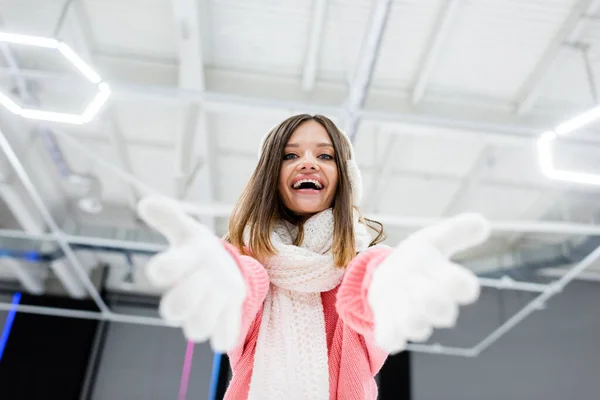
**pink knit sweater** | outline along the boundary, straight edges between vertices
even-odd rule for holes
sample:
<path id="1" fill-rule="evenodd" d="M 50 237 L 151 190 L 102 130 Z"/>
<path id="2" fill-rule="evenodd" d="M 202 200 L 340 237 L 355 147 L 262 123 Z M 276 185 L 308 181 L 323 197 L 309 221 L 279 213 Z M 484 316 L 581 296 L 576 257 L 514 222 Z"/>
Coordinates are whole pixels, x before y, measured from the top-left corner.
<path id="1" fill-rule="evenodd" d="M 328 351 L 330 400 L 375 400 L 377 396 L 377 388 L 374 378 L 386 359 L 387 353 L 375 346 L 373 338 L 373 317 L 367 302 L 367 293 L 373 271 L 390 252 L 388 248 L 377 247 L 365 251 L 354 258 L 347 268 L 342 282 L 335 289 L 321 294 L 324 311 Z M 240 340 L 236 348 L 228 353 L 233 373 L 224 400 L 247 400 L 253 368 L 254 357 L 262 314 L 263 303 L 269 287 L 269 280 L 267 272 L 261 264 L 253 258 L 242 255 L 231 245 L 225 245 L 235 259 L 245 279 L 249 293 L 244 304 L 242 326 Z"/>

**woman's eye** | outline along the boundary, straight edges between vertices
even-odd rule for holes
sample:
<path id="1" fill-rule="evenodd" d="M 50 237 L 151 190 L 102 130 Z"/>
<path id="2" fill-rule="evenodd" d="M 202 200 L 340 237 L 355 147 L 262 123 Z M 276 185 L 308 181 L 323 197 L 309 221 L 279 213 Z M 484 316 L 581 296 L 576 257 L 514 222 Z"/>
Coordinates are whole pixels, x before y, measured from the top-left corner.
<path id="1" fill-rule="evenodd" d="M 289 154 L 285 154 L 283 158 L 285 159 L 283 160 L 289 160 L 294 159 L 298 157 L 296 154 L 290 153 Z"/>
<path id="2" fill-rule="evenodd" d="M 318 157 L 324 160 L 333 160 L 334 158 L 334 157 L 328 154 L 323 154 Z"/>

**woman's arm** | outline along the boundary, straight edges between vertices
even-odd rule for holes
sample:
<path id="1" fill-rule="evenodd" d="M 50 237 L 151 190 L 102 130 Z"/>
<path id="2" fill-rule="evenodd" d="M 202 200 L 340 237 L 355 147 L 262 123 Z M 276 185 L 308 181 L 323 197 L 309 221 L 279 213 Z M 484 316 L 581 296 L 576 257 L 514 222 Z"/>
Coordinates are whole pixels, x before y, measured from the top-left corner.
<path id="1" fill-rule="evenodd" d="M 459 312 L 459 307 L 470 304 L 477 300 L 480 292 L 480 286 L 477 276 L 470 270 L 450 260 L 454 254 L 482 243 L 489 237 L 491 229 L 488 221 L 479 214 L 463 214 L 415 232 L 402 241 L 392 250 L 374 250 L 356 258 L 348 268 L 348 273 L 343 283 L 338 310 L 348 324 L 366 337 L 374 338 L 374 343 L 380 348 L 394 354 L 404 350 L 409 341 L 423 342 L 429 339 L 435 328 L 454 328 Z"/>
<path id="2" fill-rule="evenodd" d="M 363 335 L 368 335 L 373 333 L 374 322 L 373 315 L 367 300 L 368 291 L 373 272 L 377 267 L 393 250 L 386 246 L 379 246 L 364 251 L 354 258 L 348 266 L 337 295 L 336 307 L 339 315 L 353 330 Z"/>
<path id="3" fill-rule="evenodd" d="M 247 294 L 242 307 L 242 320 L 241 324 L 240 335 L 236 345 L 228 352 L 232 366 L 235 364 L 243 352 L 249 330 L 255 320 L 258 313 L 261 309 L 269 288 L 269 277 L 263 265 L 255 259 L 249 256 L 241 255 L 237 249 L 223 240 L 223 244 L 238 266 L 245 282 L 247 290 Z"/>
<path id="4" fill-rule="evenodd" d="M 348 266 L 337 294 L 336 309 L 341 319 L 352 329 L 363 336 L 366 350 L 369 356 L 372 372 L 376 373 L 381 367 L 389 354 L 375 345 L 374 336 L 374 320 L 372 311 L 368 303 L 367 296 L 373 272 L 382 261 L 392 252 L 392 248 L 385 246 L 377 246 L 360 253 Z"/>

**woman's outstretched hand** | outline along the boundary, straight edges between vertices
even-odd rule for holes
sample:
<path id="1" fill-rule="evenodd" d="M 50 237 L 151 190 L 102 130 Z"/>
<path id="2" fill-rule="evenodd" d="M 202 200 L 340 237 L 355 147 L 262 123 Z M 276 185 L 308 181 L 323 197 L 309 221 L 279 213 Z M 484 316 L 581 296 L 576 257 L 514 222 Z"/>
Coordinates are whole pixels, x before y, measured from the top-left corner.
<path id="1" fill-rule="evenodd" d="M 479 280 L 470 270 L 448 260 L 453 254 L 477 245 L 487 240 L 491 231 L 489 223 L 482 215 L 469 213 L 460 215 L 419 231 L 402 241 L 390 255 L 374 271 L 368 294 L 368 301 L 374 315 L 375 342 L 381 348 L 393 354 L 404 350 L 408 341 L 427 341 L 435 328 L 447 328 L 455 326 L 460 306 L 476 302 L 480 292 Z"/>
<path id="2" fill-rule="evenodd" d="M 168 288 L 161 301 L 159 310 L 161 317 L 168 321 L 179 324 L 183 329 L 184 334 L 190 341 L 201 342 L 209 339 L 214 350 L 221 352 L 227 351 L 235 345 L 241 329 L 242 307 L 246 294 L 246 287 L 241 273 L 234 260 L 217 237 L 206 227 L 184 213 L 176 202 L 163 197 L 151 197 L 141 200 L 138 206 L 138 214 L 149 226 L 163 235 L 170 243 L 169 249 L 153 257 L 146 266 L 146 274 L 151 283 L 159 287 Z"/>

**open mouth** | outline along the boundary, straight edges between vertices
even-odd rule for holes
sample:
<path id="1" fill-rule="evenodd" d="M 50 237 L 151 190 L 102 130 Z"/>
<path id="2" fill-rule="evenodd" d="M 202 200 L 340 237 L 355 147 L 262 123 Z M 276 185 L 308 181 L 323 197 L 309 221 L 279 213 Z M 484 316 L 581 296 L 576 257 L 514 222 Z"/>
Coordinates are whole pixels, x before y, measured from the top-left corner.
<path id="1" fill-rule="evenodd" d="M 305 179 L 295 182 L 291 187 L 295 190 L 315 190 L 319 191 L 323 189 L 323 184 L 316 180 L 312 179 Z"/>

